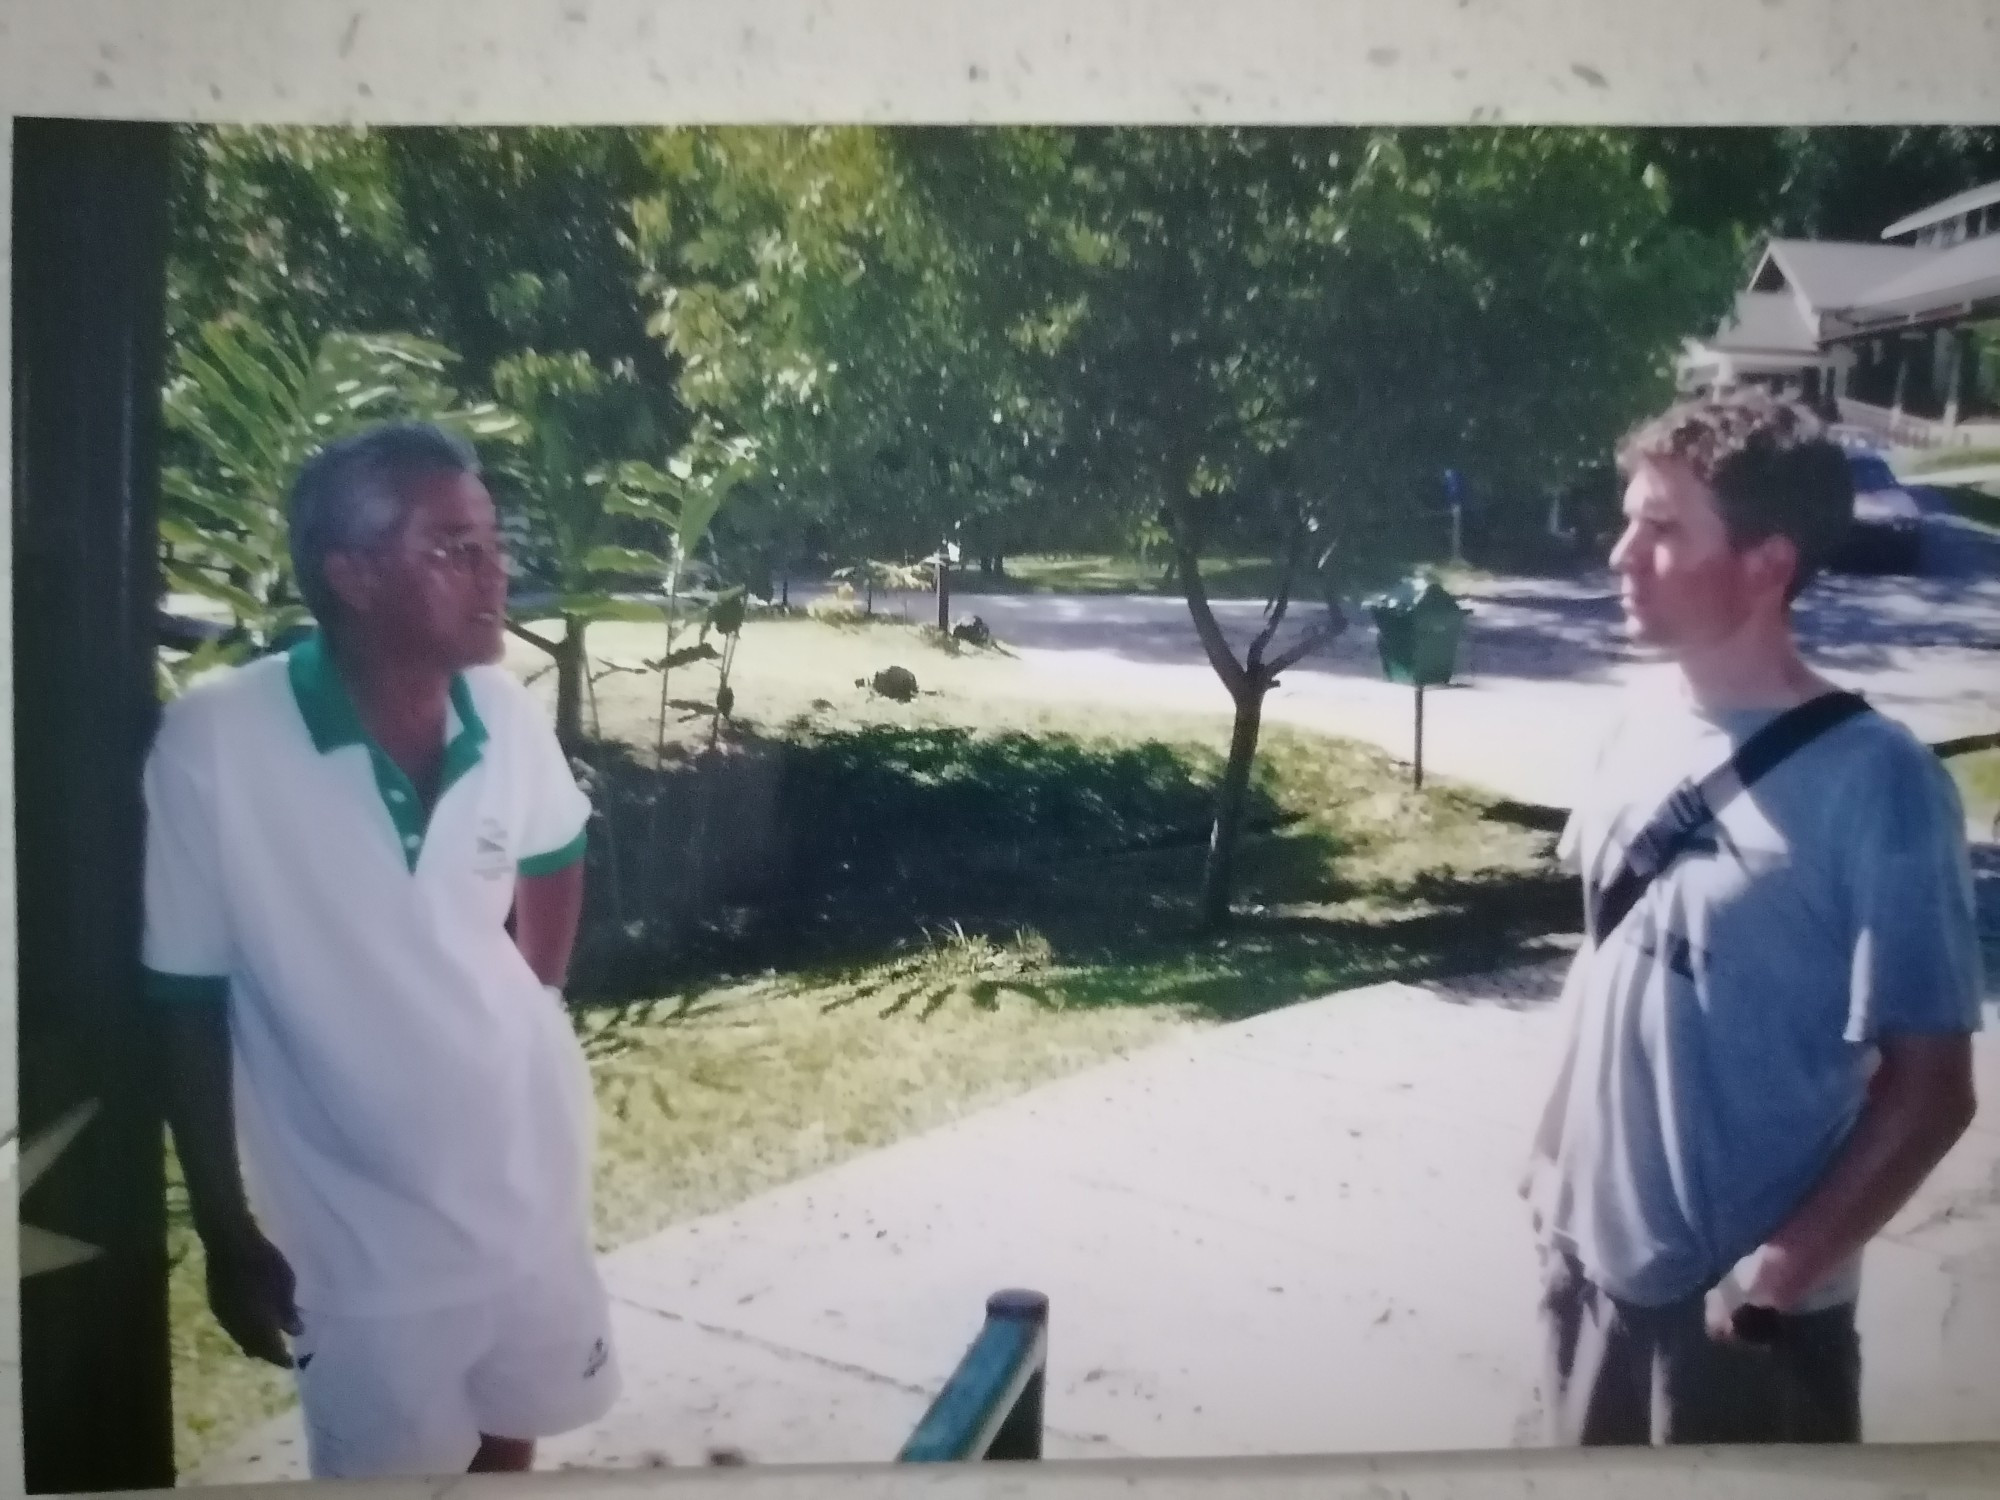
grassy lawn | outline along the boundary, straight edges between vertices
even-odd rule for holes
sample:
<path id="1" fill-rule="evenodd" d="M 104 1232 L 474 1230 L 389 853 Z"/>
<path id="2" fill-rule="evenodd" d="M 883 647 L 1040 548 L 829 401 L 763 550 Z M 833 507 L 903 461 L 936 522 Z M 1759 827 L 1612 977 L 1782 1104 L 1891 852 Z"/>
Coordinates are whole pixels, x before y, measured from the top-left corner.
<path id="1" fill-rule="evenodd" d="M 2000 750 L 1987 750 L 1954 757 L 1945 762 L 1957 784 L 1972 828 L 1983 836 L 1989 836 L 1996 818 L 2000 818 Z"/>
<path id="2" fill-rule="evenodd" d="M 2000 527 L 2000 494 L 1993 489 L 1970 486 L 1941 487 L 1954 509 L 1962 516 L 1989 526 Z"/>
<path id="3" fill-rule="evenodd" d="M 1544 940 L 1573 926 L 1574 893 L 1547 866 L 1550 835 L 1504 805 L 1446 786 L 1413 793 L 1403 772 L 1370 748 L 1269 725 L 1238 883 L 1242 914 L 1225 937 L 1195 936 L 1187 918 L 1202 855 L 1207 799 L 1229 729 L 1222 717 L 1133 712 L 1038 700 L 1023 665 L 998 650 L 948 654 L 903 624 L 844 627 L 794 619 L 753 621 L 739 649 L 737 754 L 783 769 L 770 819 L 790 837 L 800 873 L 765 909 L 730 908 L 634 999 L 581 1002 L 576 1019 L 599 1086 L 598 1238 L 609 1249 L 1190 1027 L 1210 1027 L 1358 983 L 1482 968 L 1544 952 Z M 204 1311 L 198 1244 L 176 1213 L 172 1286 L 177 1413 L 183 1470 L 216 1453 L 290 1399 L 287 1379 L 234 1356 Z M 617 624 L 595 628 L 597 727 L 606 741 L 649 744 L 658 704 L 658 679 L 616 669 L 658 652 L 657 632 Z M 898 705 L 854 685 L 892 662 L 911 667 L 924 692 Z M 676 698 L 705 690 L 701 671 L 674 682 Z M 675 726 L 683 741 L 705 737 L 697 722 Z M 731 842 L 754 842 L 749 830 L 727 823 Z"/>
<path id="4" fill-rule="evenodd" d="M 1899 474 L 1918 475 L 1961 468 L 2000 465 L 2000 447 L 1987 446 L 1938 449 L 1906 452 L 1898 456 L 1897 469 Z"/>
<path id="5" fill-rule="evenodd" d="M 972 567 L 954 574 L 954 595 L 1061 593 L 1066 594 L 1137 594 L 1181 598 L 1180 586 L 1163 555 L 1144 562 L 1131 556 L 1089 555 L 1027 555 L 1005 558 L 1005 577 L 988 579 Z M 1275 590 L 1275 564 L 1266 557 L 1230 556 L 1205 559 L 1202 576 L 1213 599 L 1266 601 Z M 1492 583 L 1503 574 L 1470 565 L 1444 562 L 1426 565 L 1447 588 L 1460 593 Z M 1350 591 L 1363 594 L 1395 580 L 1387 576 L 1369 583 L 1355 583 Z M 1567 564 L 1543 571 L 1572 572 Z M 1537 572 L 1524 565 L 1513 572 Z"/>
<path id="6" fill-rule="evenodd" d="M 998 579 L 985 578 L 974 568 L 957 574 L 955 588 L 965 594 L 1005 593 L 1156 594 L 1179 597 L 1181 591 L 1165 553 L 1141 563 L 1136 557 L 1107 555 L 1022 556 L 1005 558 L 1006 577 Z M 1266 557 L 1216 557 L 1203 561 L 1203 577 L 1212 598 L 1265 600 L 1274 584 L 1274 564 Z"/>

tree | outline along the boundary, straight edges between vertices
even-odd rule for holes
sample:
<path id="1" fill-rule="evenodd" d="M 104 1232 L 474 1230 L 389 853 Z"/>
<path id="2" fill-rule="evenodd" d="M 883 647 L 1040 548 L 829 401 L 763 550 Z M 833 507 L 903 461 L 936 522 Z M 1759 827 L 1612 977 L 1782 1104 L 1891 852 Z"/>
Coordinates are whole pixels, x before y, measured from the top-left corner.
<path id="1" fill-rule="evenodd" d="M 1988 126 L 1818 126 L 1778 128 L 1708 127 L 1648 129 L 1629 133 L 1633 149 L 1666 178 L 1674 221 L 1704 233 L 1739 236 L 1748 254 L 1768 235 L 1874 241 L 1889 223 L 1952 194 L 2000 179 L 2000 129 Z"/>
<path id="2" fill-rule="evenodd" d="M 632 203 L 652 189 L 656 180 L 645 150 L 651 132 L 615 128 L 531 127 L 500 128 L 420 127 L 380 131 L 386 173 L 404 229 L 425 273 L 424 310 L 442 340 L 461 353 L 469 379 L 483 381 L 502 360 L 521 351 L 577 351 L 605 370 L 619 370 L 634 400 L 645 405 L 663 443 L 677 444 L 689 425 L 676 398 L 674 361 L 646 326 L 650 309 L 636 289 L 641 267 L 632 233 Z"/>
<path id="3" fill-rule="evenodd" d="M 526 349 L 579 350 L 604 367 L 625 363 L 667 427 L 674 416 L 672 361 L 646 328 L 647 309 L 636 295 L 629 204 L 654 185 L 641 131 L 574 128 L 327 128 L 188 127 L 177 157 L 168 297 L 170 342 L 182 342 L 202 323 L 231 312 L 268 322 L 290 320 L 309 340 L 336 329 L 407 331 L 458 351 L 465 383 L 483 389 L 499 360 Z"/>
<path id="4" fill-rule="evenodd" d="M 386 134 L 364 129 L 298 127 L 182 126 L 172 161 L 171 243 L 167 280 L 167 331 L 169 348 L 192 344 L 205 324 L 227 316 L 292 329 L 309 344 L 338 330 L 402 330 L 452 348 L 451 332 L 429 317 L 428 271 L 421 248 L 411 240 L 385 149 Z M 484 384 L 484 371 L 473 371 L 474 384 Z"/>
<path id="5" fill-rule="evenodd" d="M 1878 241 L 1881 230 L 1903 216 L 1956 193 L 2000 178 L 2000 130 L 1992 127 L 1818 127 L 1784 131 L 1782 146 L 1786 167 L 1774 215 L 1760 229 L 1791 236 Z"/>
<path id="6" fill-rule="evenodd" d="M 559 718 L 572 743 L 580 731 L 583 635 L 588 622 L 620 607 L 603 586 L 614 548 L 635 523 L 603 514 L 607 474 L 626 458 L 670 454 L 688 435 L 669 352 L 647 330 L 630 233 L 630 199 L 653 182 L 635 131 L 248 128 L 191 130 L 181 155 L 169 283 L 170 339 L 177 350 L 196 346 L 203 320 L 226 316 L 240 329 L 298 329 L 284 337 L 312 344 L 338 336 L 340 348 L 389 348 L 399 340 L 454 358 L 457 377 L 476 388 L 507 386 L 538 412 L 533 444 L 495 476 L 515 512 L 517 549 L 555 595 L 586 602 L 559 648 Z M 413 407 L 382 389 L 341 418 L 350 425 Z M 236 539 L 251 552 L 270 552 L 277 535 L 247 532 Z"/>
<path id="7" fill-rule="evenodd" d="M 963 267 L 915 207 L 882 133 L 862 129 L 666 130 L 652 143 L 660 190 L 634 207 L 635 228 L 658 332 L 679 360 L 681 399 L 756 443 L 759 473 L 718 538 L 720 545 L 767 548 L 780 574 L 816 538 L 832 552 L 824 561 L 849 569 L 936 552 L 943 538 L 963 528 L 987 534 L 1022 496 L 1020 450 L 1033 442 L 1033 415 L 1009 385 L 1010 355 L 968 310 Z"/>
<path id="8" fill-rule="evenodd" d="M 584 741 L 583 706 L 588 680 L 587 628 L 594 621 L 616 619 L 650 622 L 660 618 L 659 605 L 619 596 L 621 585 L 660 589 L 670 564 L 661 547 L 664 516 L 650 516 L 643 488 L 650 472 L 641 458 L 652 436 L 646 412 L 630 380 L 602 369 L 580 352 L 549 355 L 528 352 L 507 356 L 493 370 L 494 387 L 523 421 L 525 434 L 516 456 L 498 475 L 516 557 L 539 592 L 517 599 L 509 614 L 512 632 L 550 655 L 557 669 L 556 732 L 565 749 L 574 754 Z M 560 621 L 563 634 L 554 640 L 527 626 L 540 618 Z"/>
<path id="9" fill-rule="evenodd" d="M 901 157 L 931 221 L 952 240 L 989 327 L 1002 332 L 1056 426 L 1048 464 L 1084 494 L 1166 531 L 1196 633 L 1235 710 L 1197 912 L 1205 926 L 1228 920 L 1238 842 L 1265 697 L 1280 675 L 1343 627 L 1339 588 L 1421 548 L 1409 521 L 1445 466 L 1478 467 L 1502 490 L 1552 484 L 1607 445 L 1617 425 L 1664 389 L 1672 347 L 1725 301 L 1734 248 L 1669 223 L 1661 180 L 1648 177 L 1627 143 L 1604 131 L 1123 130 L 922 132 L 901 138 Z M 1223 538 L 1263 548 L 1281 562 L 1262 626 L 1240 646 L 1219 627 L 1201 573 L 1201 556 Z M 1280 635 L 1301 588 L 1318 592 L 1323 610 L 1289 643 Z"/>

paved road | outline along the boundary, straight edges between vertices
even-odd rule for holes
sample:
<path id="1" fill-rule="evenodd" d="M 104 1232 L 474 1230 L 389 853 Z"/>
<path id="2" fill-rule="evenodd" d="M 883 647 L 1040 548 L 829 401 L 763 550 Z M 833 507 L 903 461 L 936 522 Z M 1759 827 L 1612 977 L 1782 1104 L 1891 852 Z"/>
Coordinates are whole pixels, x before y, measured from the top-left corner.
<path id="1" fill-rule="evenodd" d="M 1434 773 L 1484 785 L 1525 801 L 1566 807 L 1592 746 L 1616 711 L 1622 693 L 1664 670 L 1624 640 L 1614 581 L 1601 571 L 1579 579 L 1499 581 L 1467 596 L 1471 612 L 1457 683 L 1426 694 L 1426 764 Z M 1916 492 L 1927 510 L 1924 573 L 1918 577 L 1829 576 L 1800 601 L 1800 634 L 1810 658 L 1833 679 L 1862 691 L 1929 741 L 2000 729 L 2000 534 L 1953 516 L 1933 492 Z M 1207 664 L 1181 599 L 1155 596 L 967 595 L 955 600 L 955 614 L 979 614 L 1031 667 L 1021 690 L 1074 702 L 1227 711 L 1228 699 Z M 1269 700 L 1268 716 L 1371 741 L 1402 759 L 1412 754 L 1412 693 L 1382 680 L 1371 625 L 1355 618 L 1344 635 L 1285 675 Z M 1219 602 L 1217 617 L 1239 649 L 1261 627 L 1264 607 L 1256 602 Z M 1288 620 L 1279 641 L 1294 639 L 1312 616 Z M 913 617 L 924 618 L 930 601 L 915 596 L 903 602 Z"/>

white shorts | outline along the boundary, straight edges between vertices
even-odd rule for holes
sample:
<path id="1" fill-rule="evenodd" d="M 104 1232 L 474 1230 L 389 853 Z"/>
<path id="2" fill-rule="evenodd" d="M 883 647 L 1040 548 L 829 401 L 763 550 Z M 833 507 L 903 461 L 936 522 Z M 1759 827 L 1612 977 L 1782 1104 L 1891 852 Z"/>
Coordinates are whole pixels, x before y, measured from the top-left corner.
<path id="1" fill-rule="evenodd" d="M 548 1437 L 590 1424 L 605 1415 L 619 1394 L 621 1379 L 610 1336 L 607 1298 L 592 1259 L 583 1253 L 542 1274 L 524 1277 L 497 1296 L 475 1303 L 398 1316 L 346 1317 L 300 1313 L 304 1331 L 292 1343 L 305 1424 L 310 1472 L 314 1479 L 463 1474 L 486 1436 L 524 1440 Z"/>

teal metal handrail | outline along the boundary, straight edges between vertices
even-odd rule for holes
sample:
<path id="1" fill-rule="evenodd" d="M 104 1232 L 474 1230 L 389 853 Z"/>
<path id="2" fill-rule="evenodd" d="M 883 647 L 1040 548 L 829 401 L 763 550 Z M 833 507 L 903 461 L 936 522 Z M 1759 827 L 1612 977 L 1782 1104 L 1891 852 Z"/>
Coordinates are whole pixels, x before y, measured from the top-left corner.
<path id="1" fill-rule="evenodd" d="M 1043 1293 L 1004 1289 L 988 1299 L 984 1325 L 896 1458 L 900 1463 L 933 1463 L 978 1460 L 1038 1460 L 1042 1457 L 1048 1302 Z"/>

